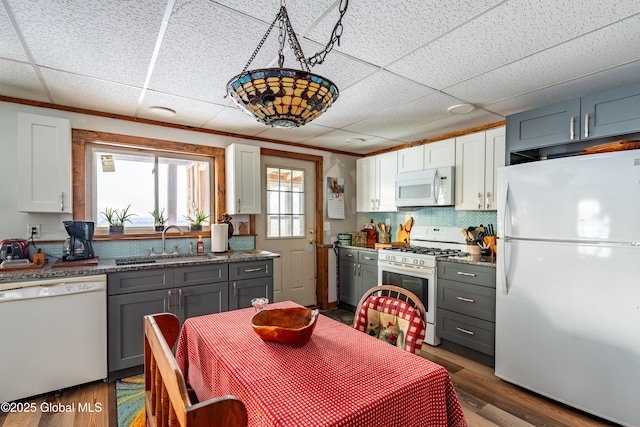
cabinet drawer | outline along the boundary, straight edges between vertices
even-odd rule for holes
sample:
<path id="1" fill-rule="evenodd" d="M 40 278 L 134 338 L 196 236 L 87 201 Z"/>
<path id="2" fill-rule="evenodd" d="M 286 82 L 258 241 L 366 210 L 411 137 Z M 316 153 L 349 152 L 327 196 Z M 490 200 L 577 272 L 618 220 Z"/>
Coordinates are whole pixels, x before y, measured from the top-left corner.
<path id="1" fill-rule="evenodd" d="M 378 258 L 377 256 L 377 252 L 369 251 L 359 251 L 358 254 L 358 262 L 361 264 L 365 264 L 370 265 L 377 266 L 377 262 Z"/>
<path id="2" fill-rule="evenodd" d="M 438 261 L 437 266 L 438 279 L 442 278 L 467 283 L 495 288 L 496 276 L 495 268 L 493 267 L 482 266 L 467 264 L 452 262 Z"/>
<path id="3" fill-rule="evenodd" d="M 175 268 L 175 287 L 205 284 L 228 281 L 228 264 L 216 264 L 210 265 Z"/>
<path id="4" fill-rule="evenodd" d="M 339 259 L 341 260 L 350 261 L 355 263 L 359 262 L 359 257 L 358 250 L 354 249 L 344 248 L 340 248 L 339 251 Z"/>
<path id="5" fill-rule="evenodd" d="M 256 261 L 232 263 L 229 264 L 229 280 L 248 279 L 258 277 L 273 276 L 273 260 L 266 260 L 264 261 Z"/>
<path id="6" fill-rule="evenodd" d="M 158 290 L 172 288 L 174 285 L 174 270 L 170 268 L 161 268 L 152 270 L 125 272 L 108 274 L 107 279 L 108 295 L 114 295 L 138 292 L 152 290 Z"/>
<path id="7" fill-rule="evenodd" d="M 437 309 L 436 327 L 437 335 L 441 338 L 448 340 L 489 355 L 494 357 L 495 339 L 495 324 L 493 323 L 456 313 L 443 309 Z"/>
<path id="8" fill-rule="evenodd" d="M 469 284 L 443 279 L 439 279 L 437 285 L 437 294 L 438 308 L 442 308 L 481 319 L 493 322 L 495 321 L 495 288 Z"/>

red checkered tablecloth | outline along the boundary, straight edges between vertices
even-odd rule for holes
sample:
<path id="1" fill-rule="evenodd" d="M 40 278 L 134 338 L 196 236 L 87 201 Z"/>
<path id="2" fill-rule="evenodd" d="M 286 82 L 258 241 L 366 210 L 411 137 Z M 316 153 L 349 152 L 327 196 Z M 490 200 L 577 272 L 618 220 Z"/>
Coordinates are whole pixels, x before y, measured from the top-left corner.
<path id="1" fill-rule="evenodd" d="M 262 341 L 252 329 L 250 321 L 255 309 L 251 308 L 186 319 L 179 338 L 176 358 L 188 381 L 195 391 L 200 401 L 227 394 L 235 395 L 243 401 L 247 408 L 250 426 L 262 427 L 273 426 L 364 426 L 404 427 L 467 426 L 449 375 L 444 368 L 421 357 L 399 349 L 322 315 L 319 318 L 311 340 L 303 347 L 293 348 L 281 343 Z M 269 309 L 297 306 L 292 302 L 270 304 Z"/>

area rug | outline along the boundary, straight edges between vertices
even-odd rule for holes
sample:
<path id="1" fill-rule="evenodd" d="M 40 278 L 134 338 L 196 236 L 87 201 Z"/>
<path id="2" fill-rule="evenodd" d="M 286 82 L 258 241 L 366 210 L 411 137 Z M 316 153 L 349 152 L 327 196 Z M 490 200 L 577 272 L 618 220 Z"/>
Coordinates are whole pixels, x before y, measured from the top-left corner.
<path id="1" fill-rule="evenodd" d="M 118 427 L 146 427 L 145 404 L 144 374 L 129 377 L 116 381 L 116 391 L 117 409 Z"/>

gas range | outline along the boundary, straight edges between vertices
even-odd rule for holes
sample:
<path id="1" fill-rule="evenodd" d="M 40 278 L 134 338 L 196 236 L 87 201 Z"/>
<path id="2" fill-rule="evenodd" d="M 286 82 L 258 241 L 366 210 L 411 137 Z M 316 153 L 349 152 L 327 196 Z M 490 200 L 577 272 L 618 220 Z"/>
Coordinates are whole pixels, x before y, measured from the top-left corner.
<path id="1" fill-rule="evenodd" d="M 466 242 L 460 233 L 460 228 L 452 227 L 416 226 L 412 229 L 411 235 L 410 246 L 403 246 L 381 249 L 378 253 L 379 262 L 389 262 L 398 265 L 414 266 L 435 267 L 437 258 L 447 256 L 456 256 L 464 252 L 466 246 Z"/>

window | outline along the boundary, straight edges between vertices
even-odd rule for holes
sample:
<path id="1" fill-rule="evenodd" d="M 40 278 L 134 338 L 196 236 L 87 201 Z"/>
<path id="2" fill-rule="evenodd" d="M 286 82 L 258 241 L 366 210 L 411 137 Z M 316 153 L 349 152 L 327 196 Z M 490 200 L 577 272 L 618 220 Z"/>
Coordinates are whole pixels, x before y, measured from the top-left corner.
<path id="1" fill-rule="evenodd" d="M 184 227 L 188 226 L 187 217 L 199 212 L 216 217 L 212 209 L 213 159 L 210 157 L 154 150 L 147 147 L 124 147 L 120 145 L 100 142 L 87 144 L 86 151 L 88 169 L 86 175 L 89 185 L 87 189 L 87 216 L 96 221 L 96 227 L 107 227 L 108 223 L 102 214 L 107 208 L 119 210 L 130 207 L 128 212 L 135 215 L 124 225 L 130 228 L 137 227 L 153 227 L 154 223 L 152 212 L 156 211 L 164 214 L 168 224 L 176 224 Z"/>
<path id="2" fill-rule="evenodd" d="M 304 188 L 305 184 L 304 171 L 300 170 L 279 168 L 275 167 L 267 167 L 266 185 L 267 211 L 267 238 L 296 237 L 304 237 L 305 224 L 304 207 Z"/>

